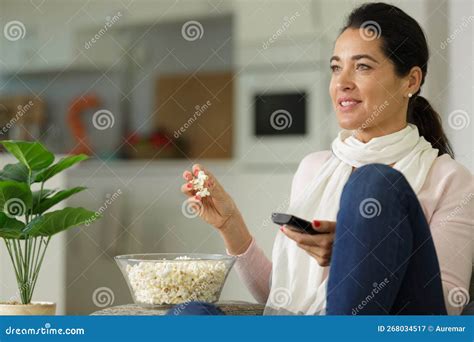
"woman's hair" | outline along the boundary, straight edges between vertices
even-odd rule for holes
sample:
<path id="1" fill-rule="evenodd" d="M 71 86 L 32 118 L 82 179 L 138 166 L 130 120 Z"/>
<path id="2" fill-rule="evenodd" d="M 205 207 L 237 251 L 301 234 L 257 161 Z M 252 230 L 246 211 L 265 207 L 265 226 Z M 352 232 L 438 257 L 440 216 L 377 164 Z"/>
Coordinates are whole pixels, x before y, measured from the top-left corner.
<path id="1" fill-rule="evenodd" d="M 426 39 L 422 29 L 417 21 L 395 6 L 383 3 L 366 3 L 351 12 L 341 33 L 348 28 L 361 29 L 373 39 L 375 36 L 381 38 L 383 54 L 394 64 L 396 74 L 400 77 L 406 76 L 413 67 L 418 66 L 422 71 L 422 78 L 419 90 L 409 99 L 407 121 L 417 126 L 420 134 L 439 151 L 438 156 L 447 153 L 454 159 L 454 152 L 443 130 L 440 116 L 425 98 L 419 95 L 420 91 L 426 77 L 429 57 L 429 53 Z"/>

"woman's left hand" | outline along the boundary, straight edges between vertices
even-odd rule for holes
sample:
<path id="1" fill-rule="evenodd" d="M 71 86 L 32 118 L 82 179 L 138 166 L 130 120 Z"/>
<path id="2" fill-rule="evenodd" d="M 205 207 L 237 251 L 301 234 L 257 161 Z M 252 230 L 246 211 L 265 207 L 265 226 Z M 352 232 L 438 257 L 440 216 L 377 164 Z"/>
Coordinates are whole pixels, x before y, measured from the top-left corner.
<path id="1" fill-rule="evenodd" d="M 281 231 L 288 237 L 296 242 L 298 246 L 304 250 L 317 261 L 320 266 L 329 266 L 332 253 L 332 248 L 335 234 L 336 222 L 330 221 L 313 221 L 312 226 L 314 230 L 319 232 L 322 234 L 311 235 L 297 232 L 291 229 L 290 226 L 285 225 L 281 227 Z"/>

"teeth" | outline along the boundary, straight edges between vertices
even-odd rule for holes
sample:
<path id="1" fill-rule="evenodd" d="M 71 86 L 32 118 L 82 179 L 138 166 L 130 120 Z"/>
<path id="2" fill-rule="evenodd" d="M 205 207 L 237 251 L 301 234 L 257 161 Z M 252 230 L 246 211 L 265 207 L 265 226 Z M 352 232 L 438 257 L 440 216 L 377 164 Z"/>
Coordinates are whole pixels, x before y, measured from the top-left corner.
<path id="1" fill-rule="evenodd" d="M 343 107 L 351 105 L 357 103 L 356 101 L 342 101 L 341 104 Z"/>

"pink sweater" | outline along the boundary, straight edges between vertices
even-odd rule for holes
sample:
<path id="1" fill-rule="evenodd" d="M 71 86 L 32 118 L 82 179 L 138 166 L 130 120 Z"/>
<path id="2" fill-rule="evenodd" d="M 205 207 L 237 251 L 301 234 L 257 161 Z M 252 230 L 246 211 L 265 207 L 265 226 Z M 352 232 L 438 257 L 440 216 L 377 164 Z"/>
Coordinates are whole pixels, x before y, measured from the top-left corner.
<path id="1" fill-rule="evenodd" d="M 473 233 L 474 229 L 474 184 L 472 174 L 464 167 L 446 154 L 436 159 L 418 196 L 420 202 L 430 227 L 439 260 L 445 301 L 448 313 L 452 315 L 461 314 L 462 307 L 457 307 L 451 298 L 456 293 L 460 294 L 469 292 L 470 281 L 474 257 Z M 253 238 L 247 251 L 239 255 L 235 267 L 240 277 L 258 303 L 265 303 L 269 295 L 270 278 L 272 269 L 272 263 L 265 255 Z M 291 197 L 300 192 L 308 184 L 316 172 L 331 155 L 331 151 L 322 151 L 309 154 L 300 164 L 292 182 Z"/>

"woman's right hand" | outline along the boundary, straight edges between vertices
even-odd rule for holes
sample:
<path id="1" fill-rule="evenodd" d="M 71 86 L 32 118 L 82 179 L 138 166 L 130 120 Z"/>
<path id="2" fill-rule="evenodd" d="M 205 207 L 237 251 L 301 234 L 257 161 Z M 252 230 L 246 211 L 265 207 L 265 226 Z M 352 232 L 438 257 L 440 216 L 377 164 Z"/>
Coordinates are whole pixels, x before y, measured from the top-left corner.
<path id="1" fill-rule="evenodd" d="M 188 196 L 188 201 L 186 205 L 186 209 L 198 211 L 200 217 L 205 221 L 217 229 L 222 229 L 232 216 L 236 214 L 237 210 L 236 206 L 230 195 L 226 192 L 222 186 L 211 172 L 203 167 L 199 164 L 194 164 L 192 167 L 192 174 L 189 170 L 183 171 L 183 177 L 187 182 L 181 186 L 181 191 Z M 208 177 L 204 186 L 208 188 L 210 195 L 203 198 L 196 197 L 196 191 L 192 189 L 192 185 L 190 181 L 193 179 L 193 174 L 196 175 L 201 169 Z"/>

